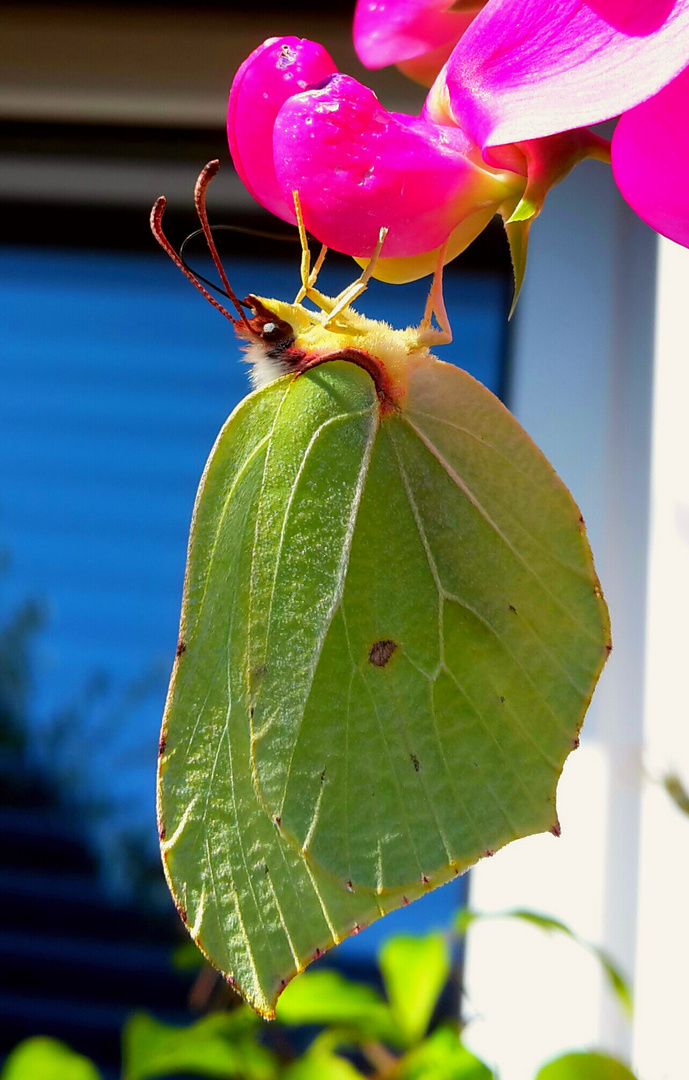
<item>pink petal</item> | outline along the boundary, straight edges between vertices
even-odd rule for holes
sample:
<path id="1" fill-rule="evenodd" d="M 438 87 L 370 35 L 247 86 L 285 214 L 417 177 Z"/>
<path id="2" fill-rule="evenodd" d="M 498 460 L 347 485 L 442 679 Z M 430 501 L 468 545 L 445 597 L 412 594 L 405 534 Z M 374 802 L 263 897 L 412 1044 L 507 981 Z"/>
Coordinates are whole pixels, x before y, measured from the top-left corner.
<path id="1" fill-rule="evenodd" d="M 612 148 L 612 163 L 615 179 L 624 197 L 641 218 L 660 233 L 689 248 L 689 194 L 687 188 L 687 176 L 689 172 L 689 70 L 683 73 L 655 96 L 622 116 L 613 135 Z"/>
<path id="2" fill-rule="evenodd" d="M 397 65 L 398 69 L 405 75 L 423 86 L 430 88 L 439 73 L 449 58 L 456 44 L 456 40 L 452 39 L 437 48 L 420 56 L 401 61 Z"/>
<path id="3" fill-rule="evenodd" d="M 386 112 L 371 91 L 346 75 L 334 75 L 325 85 L 288 98 L 279 114 L 274 131 L 274 151 L 277 177 L 285 199 L 294 188 L 299 191 L 307 228 L 322 242 L 349 255 L 370 257 L 382 226 L 390 229 L 383 252 L 388 257 L 416 255 L 440 246 L 464 218 L 490 206 L 496 208 L 507 196 L 524 185 L 524 178 L 490 172 L 466 156 L 474 149 L 459 129 L 433 125 L 419 118 Z"/>
<path id="4" fill-rule="evenodd" d="M 412 256 L 389 258 L 384 255 L 378 260 L 373 276 L 377 279 L 392 284 L 407 283 L 431 275 L 436 269 L 440 247 Z M 448 264 L 469 246 L 486 227 L 494 216 L 495 206 L 488 206 L 465 217 L 450 235 L 444 257 L 444 265 Z M 356 261 L 365 269 L 369 260 L 357 257 Z"/>
<path id="5" fill-rule="evenodd" d="M 448 111 L 447 90 L 451 117 L 483 147 L 522 141 L 588 125 L 615 116 L 653 96 L 689 64 L 689 0 L 510 0 L 491 0 L 466 31 L 429 95 L 429 112 L 438 119 Z"/>
<path id="6" fill-rule="evenodd" d="M 354 43 L 358 55 L 364 65 L 374 69 L 420 57 L 448 43 L 456 43 L 472 20 L 481 4 L 481 0 L 469 11 L 449 11 L 455 0 L 358 0 L 354 18 Z"/>
<path id="7" fill-rule="evenodd" d="M 272 143 L 275 120 L 282 105 L 291 96 L 335 73 L 337 68 L 326 50 L 315 42 L 294 37 L 270 38 L 256 49 L 240 67 L 234 79 L 229 98 L 227 127 L 230 150 L 238 174 L 254 198 L 270 211 L 288 221 L 296 222 L 291 197 L 285 198 L 278 185 L 272 158 Z"/>

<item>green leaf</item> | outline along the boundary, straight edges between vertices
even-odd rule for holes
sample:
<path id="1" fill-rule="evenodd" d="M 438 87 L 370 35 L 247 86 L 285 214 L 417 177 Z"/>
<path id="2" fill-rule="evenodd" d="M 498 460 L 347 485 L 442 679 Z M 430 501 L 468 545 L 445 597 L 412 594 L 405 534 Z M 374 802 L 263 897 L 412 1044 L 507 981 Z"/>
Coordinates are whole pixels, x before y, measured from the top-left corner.
<path id="1" fill-rule="evenodd" d="M 361 1080 L 362 1074 L 347 1060 L 334 1053 L 312 1051 L 308 1051 L 295 1062 L 286 1067 L 282 1075 L 282 1080 Z"/>
<path id="2" fill-rule="evenodd" d="M 226 1080 L 233 1077 L 240 1077 L 244 1080 L 272 1080 L 278 1075 L 276 1062 L 272 1054 L 255 1040 L 257 1018 L 247 1007 L 231 1011 L 214 1013 L 187 1027 L 177 1027 L 164 1024 L 145 1013 L 134 1014 L 128 1021 L 123 1033 L 123 1080 L 146 1080 L 150 1078 L 186 1073 Z"/>
<path id="3" fill-rule="evenodd" d="M 330 1029 L 323 1032 L 315 1038 L 306 1051 L 294 1062 L 287 1066 L 281 1074 L 281 1080 L 361 1080 L 361 1074 L 351 1062 L 336 1053 L 338 1046 L 344 1045 L 347 1041 L 339 1031 Z"/>
<path id="4" fill-rule="evenodd" d="M 666 791 L 678 808 L 684 813 L 689 815 L 689 795 L 680 778 L 675 774 L 669 774 L 663 778 L 663 785 Z"/>
<path id="5" fill-rule="evenodd" d="M 101 1080 L 101 1074 L 93 1063 L 85 1057 L 76 1053 L 64 1043 L 48 1037 L 38 1036 L 27 1039 L 14 1048 L 7 1058 L 0 1076 L 4 1080 Z"/>
<path id="6" fill-rule="evenodd" d="M 513 839 L 557 827 L 554 795 L 562 766 L 573 745 L 610 642 L 607 617 L 579 513 L 570 495 L 523 430 L 493 395 L 460 369 L 404 347 L 407 385 L 398 408 L 384 405 L 368 372 L 342 360 L 277 380 L 244 400 L 222 430 L 202 479 L 191 534 L 179 645 L 164 721 L 159 781 L 160 826 L 166 871 L 180 910 L 197 944 L 260 1012 L 272 1017 L 277 996 L 293 975 L 334 943 L 448 880 Z M 375 342 L 394 336 L 385 326 L 366 323 Z"/>
<path id="7" fill-rule="evenodd" d="M 514 909 L 503 912 L 483 913 L 463 909 L 456 915 L 455 926 L 459 934 L 464 934 L 471 923 L 476 920 L 489 918 L 514 919 L 530 924 L 544 931 L 561 933 L 573 940 L 597 959 L 603 970 L 610 988 L 616 997 L 620 1005 L 627 1015 L 631 1015 L 633 1011 L 633 1001 L 631 989 L 624 975 L 604 950 L 586 941 L 573 932 L 565 923 L 551 916 L 525 909 Z"/>
<path id="8" fill-rule="evenodd" d="M 625 1065 L 609 1056 L 601 1053 L 570 1053 L 548 1063 L 538 1072 L 536 1080 L 637 1080 Z"/>
<path id="9" fill-rule="evenodd" d="M 360 1039 L 379 1039 L 399 1044 L 401 1036 L 396 1018 L 388 1005 L 372 988 L 362 984 L 351 982 L 332 969 L 309 973 L 289 984 L 278 1002 L 277 1019 L 286 1025 L 323 1024 L 345 1029 Z"/>
<path id="10" fill-rule="evenodd" d="M 434 933 L 423 937 L 397 936 L 388 940 L 379 951 L 378 960 L 385 982 L 386 992 L 397 1022 L 407 1045 L 412 1045 L 420 1040 L 425 1033 L 439 997 L 449 976 L 451 968 L 450 948 L 443 933 Z"/>
<path id="11" fill-rule="evenodd" d="M 193 941 L 186 940 L 177 945 L 172 951 L 171 956 L 172 967 L 177 970 L 182 971 L 189 971 L 201 968 L 205 962 L 205 958 Z"/>
<path id="12" fill-rule="evenodd" d="M 395 1072 L 395 1080 L 492 1080 L 493 1074 L 488 1067 L 463 1046 L 457 1030 L 453 1025 L 444 1025 L 436 1030 L 423 1042 L 405 1055 Z"/>

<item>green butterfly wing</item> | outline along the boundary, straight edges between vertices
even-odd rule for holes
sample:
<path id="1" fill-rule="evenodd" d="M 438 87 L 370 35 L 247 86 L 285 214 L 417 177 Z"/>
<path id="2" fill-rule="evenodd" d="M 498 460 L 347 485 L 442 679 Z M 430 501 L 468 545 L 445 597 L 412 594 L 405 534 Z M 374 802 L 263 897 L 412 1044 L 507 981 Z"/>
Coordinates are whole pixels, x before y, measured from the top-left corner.
<path id="1" fill-rule="evenodd" d="M 296 379 L 285 377 L 246 398 L 223 427 L 201 482 L 191 533 L 179 649 L 165 714 L 158 779 L 162 854 L 173 893 L 196 942 L 260 1012 L 270 1016 L 284 983 L 323 950 L 387 912 L 445 881 L 512 839 L 556 827 L 555 788 L 609 648 L 609 626 L 578 508 L 543 456 L 498 400 L 465 372 L 431 358 L 415 370 L 402 409 L 382 415 L 371 376 L 351 363 L 332 361 Z"/>

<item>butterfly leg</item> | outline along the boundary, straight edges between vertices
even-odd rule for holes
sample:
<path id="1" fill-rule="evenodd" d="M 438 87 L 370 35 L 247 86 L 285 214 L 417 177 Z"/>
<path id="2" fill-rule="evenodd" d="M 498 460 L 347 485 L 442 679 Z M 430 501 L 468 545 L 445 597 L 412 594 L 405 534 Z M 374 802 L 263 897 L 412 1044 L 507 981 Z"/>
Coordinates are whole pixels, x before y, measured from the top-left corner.
<path id="1" fill-rule="evenodd" d="M 367 266 L 356 280 L 336 297 L 334 304 L 324 324 L 325 327 L 342 311 L 357 299 L 365 290 L 376 266 L 385 240 L 389 231 L 387 227 L 382 227 L 379 231 L 379 238 L 372 256 Z"/>
<path id="2" fill-rule="evenodd" d="M 328 249 L 326 245 L 322 245 L 314 267 L 311 269 L 311 257 L 298 191 L 294 190 L 292 194 L 302 250 L 300 272 L 301 276 L 301 287 L 295 298 L 294 304 L 300 303 L 304 298 L 310 294 L 316 283 Z"/>
<path id="3" fill-rule="evenodd" d="M 452 332 L 444 301 L 443 290 L 443 271 L 447 245 L 447 240 L 440 248 L 423 318 L 419 328 L 419 343 L 425 345 L 432 345 L 449 344 L 452 340 Z M 435 314 L 439 329 L 432 326 L 432 319 Z"/>

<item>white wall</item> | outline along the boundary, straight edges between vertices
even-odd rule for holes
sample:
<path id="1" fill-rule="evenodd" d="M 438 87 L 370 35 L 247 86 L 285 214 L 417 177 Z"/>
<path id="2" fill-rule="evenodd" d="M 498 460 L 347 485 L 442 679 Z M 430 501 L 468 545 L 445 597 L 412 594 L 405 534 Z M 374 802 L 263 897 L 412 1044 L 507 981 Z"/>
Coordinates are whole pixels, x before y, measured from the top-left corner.
<path id="1" fill-rule="evenodd" d="M 630 977 L 634 974 L 638 896 L 641 764 L 643 720 L 649 472 L 656 238 L 621 201 L 606 166 L 587 162 L 550 194 L 543 216 L 534 224 L 526 282 L 513 327 L 513 375 L 509 404 L 571 489 L 585 516 L 599 574 L 612 613 L 614 652 L 603 675 L 583 731 L 581 747 L 566 764 L 559 793 L 560 839 L 545 835 L 517 842 L 472 872 L 472 906 L 487 911 L 524 905 L 565 919 L 580 935 L 605 947 Z M 630 1057 L 632 1030 L 605 988 L 595 962 L 566 940 L 559 941 L 529 927 L 486 922 L 471 930 L 468 946 L 466 1015 L 476 1015 L 467 1040 L 500 1067 L 502 1080 L 531 1080 L 539 1064 L 559 1051 L 597 1046 Z"/>
<path id="2" fill-rule="evenodd" d="M 669 772 L 678 772 L 689 787 L 689 457 L 689 351 L 687 321 L 689 302 L 689 251 L 666 240 L 660 240 L 655 343 L 656 358 L 652 448 L 652 488 L 644 752 L 645 776 L 641 806 L 641 829 L 639 911 L 637 946 L 637 1005 L 634 1036 L 634 1059 L 643 1080 L 685 1080 L 689 1074 L 689 1054 L 687 1050 L 687 1020 L 689 1008 L 689 820 L 674 807 L 656 780 Z"/>

